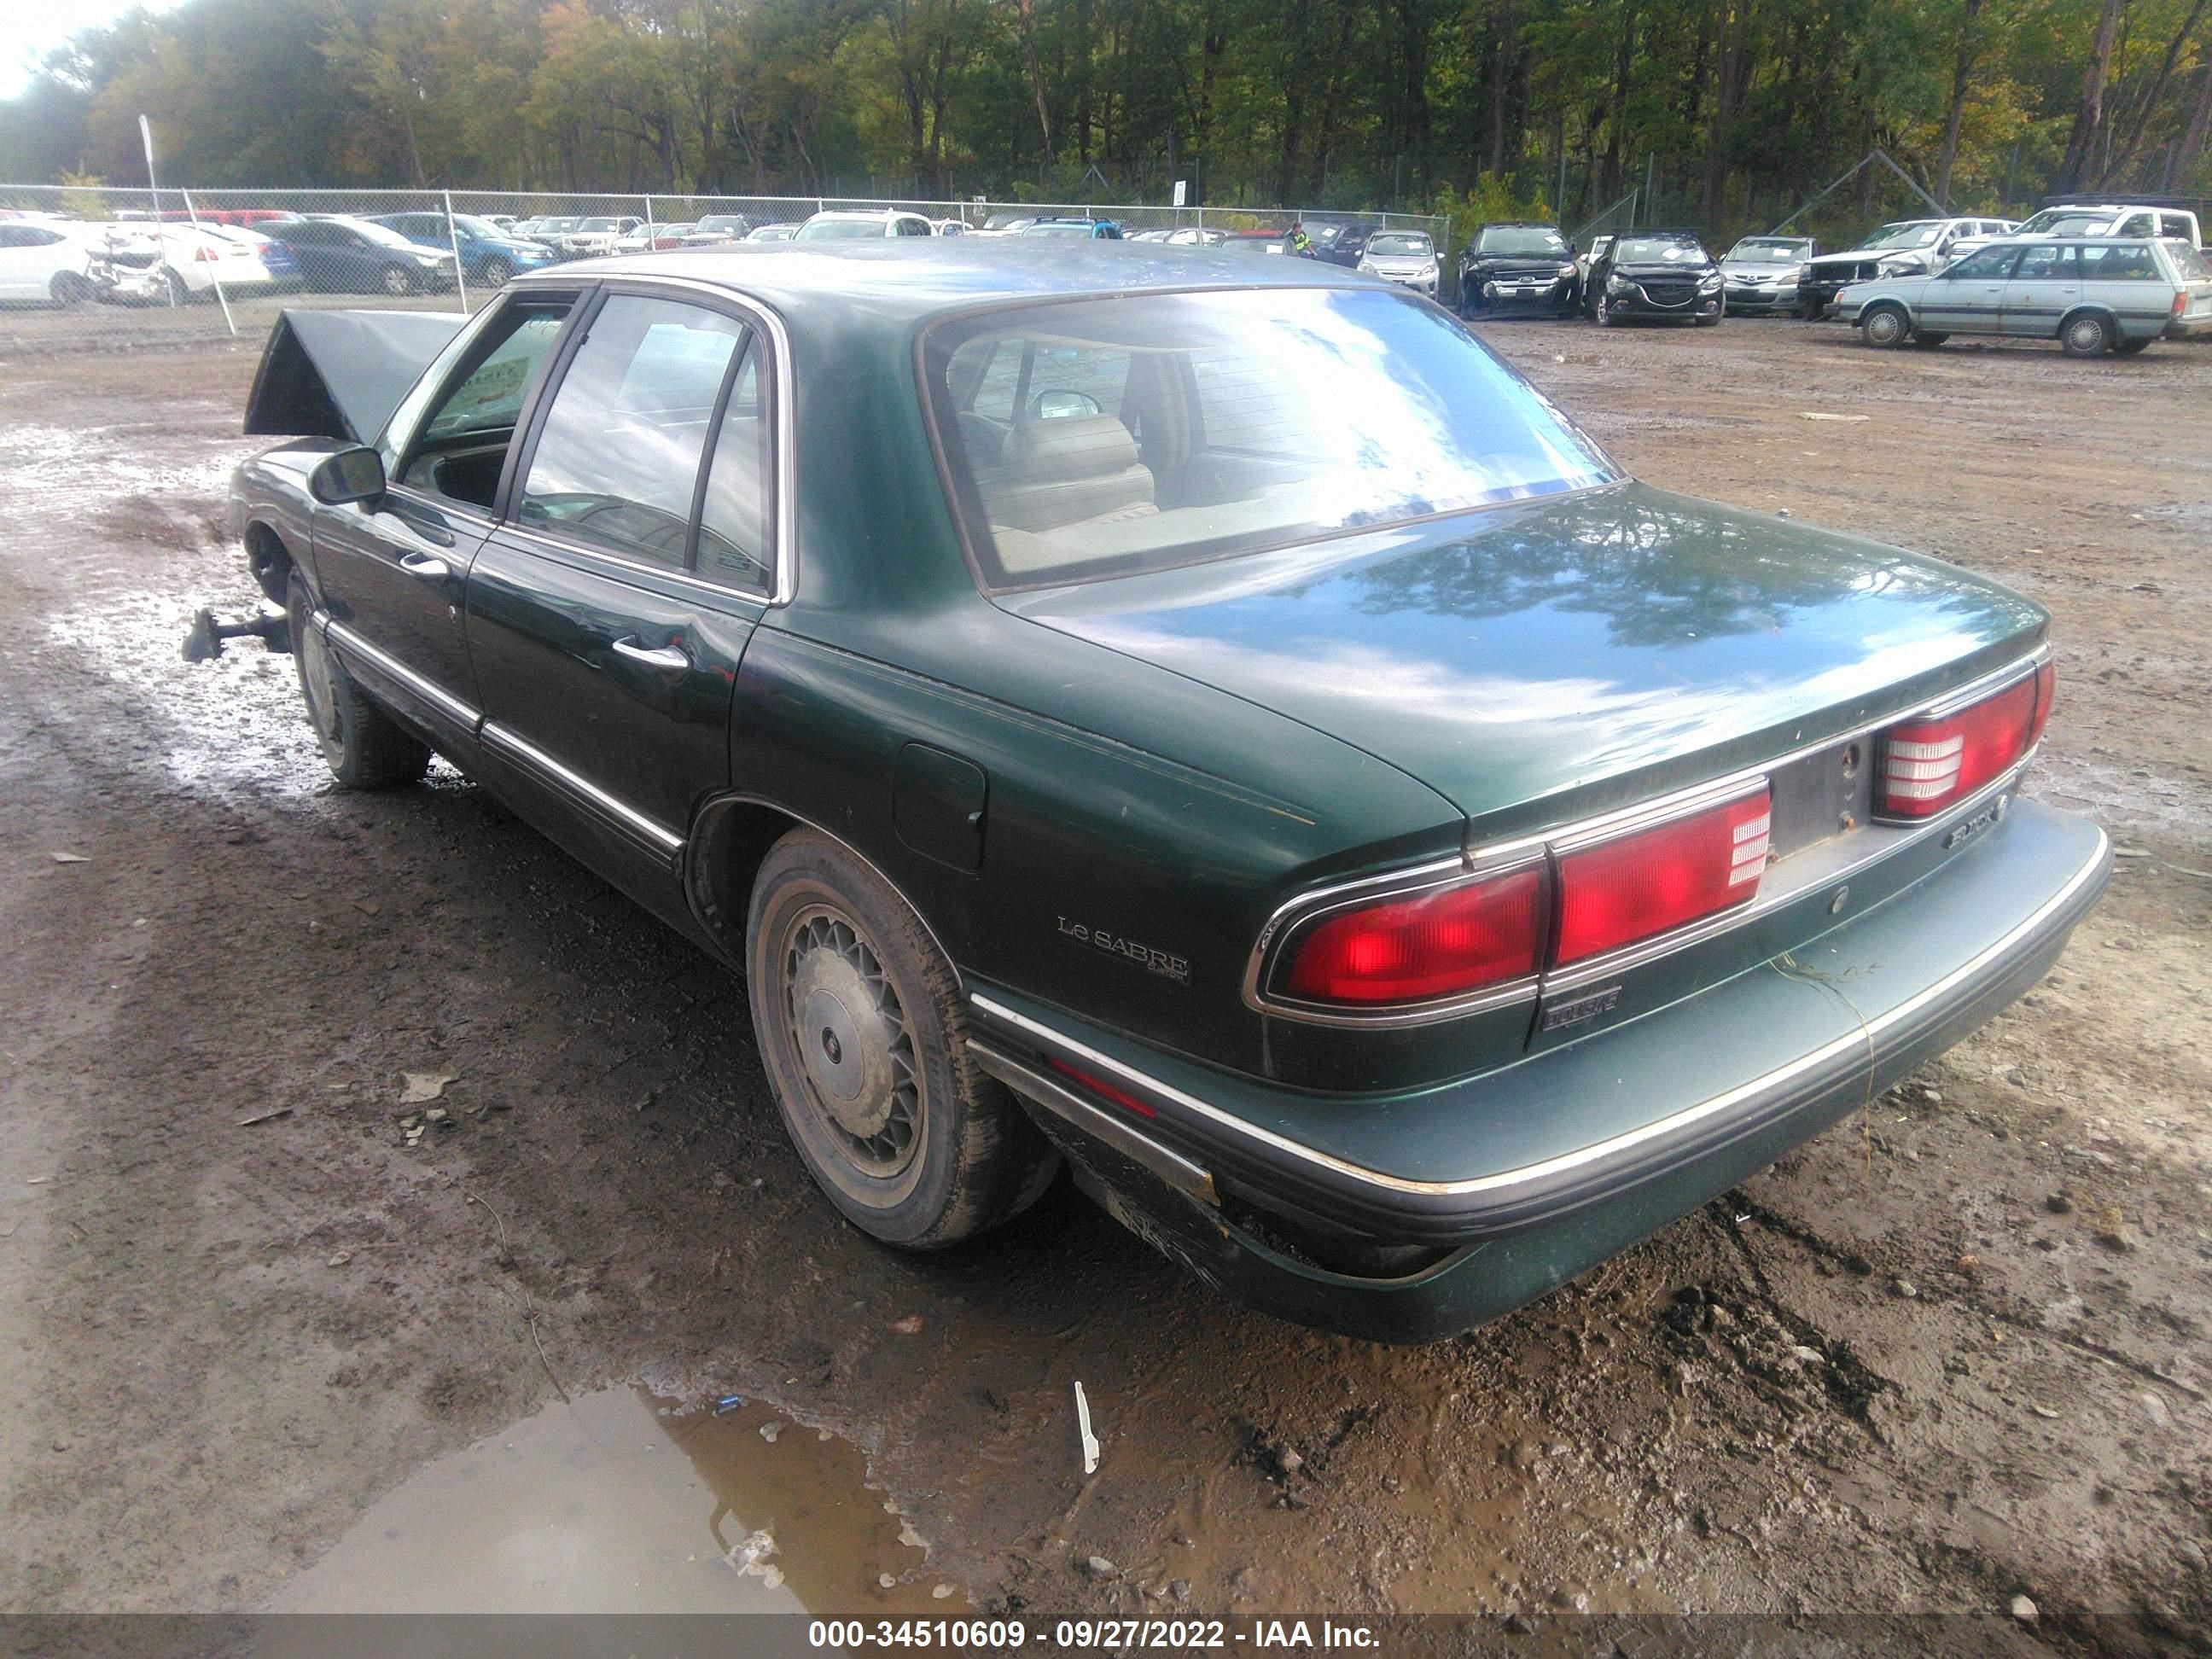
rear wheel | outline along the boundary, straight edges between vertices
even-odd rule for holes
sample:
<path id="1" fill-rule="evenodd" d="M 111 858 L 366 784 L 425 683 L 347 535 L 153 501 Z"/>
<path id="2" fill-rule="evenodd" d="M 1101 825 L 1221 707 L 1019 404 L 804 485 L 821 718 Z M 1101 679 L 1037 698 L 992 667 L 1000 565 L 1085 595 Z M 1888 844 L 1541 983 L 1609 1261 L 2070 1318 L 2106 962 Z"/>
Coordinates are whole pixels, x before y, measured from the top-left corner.
<path id="1" fill-rule="evenodd" d="M 2112 347 L 2113 337 L 2112 327 L 2104 318 L 2093 313 L 2083 313 L 2068 319 L 2062 324 L 2059 337 L 2062 348 L 2066 355 L 2076 357 L 2088 357 L 2102 355 Z"/>
<path id="2" fill-rule="evenodd" d="M 431 750 L 363 696 L 313 621 L 313 605 L 306 584 L 295 573 L 287 586 L 289 631 L 307 711 L 318 743 L 337 782 L 343 788 L 368 790 L 394 787 L 419 781 L 427 769 Z"/>
<path id="3" fill-rule="evenodd" d="M 826 835 L 799 829 L 771 849 L 755 879 L 747 926 L 748 988 L 757 1039 L 784 1124 L 813 1178 L 846 1218 L 881 1242 L 918 1250 L 949 1246 L 1009 1218 L 1041 1196 L 1057 1166 L 1056 1154 L 1004 1087 L 979 1071 L 967 1054 L 965 1019 L 953 971 L 915 913 L 878 875 Z"/>
<path id="4" fill-rule="evenodd" d="M 414 283 L 411 275 L 404 267 L 397 264 L 385 265 L 380 275 L 380 284 L 385 292 L 396 297 L 408 295 L 413 290 Z"/>
<path id="5" fill-rule="evenodd" d="M 2148 338 L 2123 338 L 2115 341 L 2112 349 L 2116 354 L 2124 356 L 2136 356 L 2147 349 L 2151 342 Z"/>
<path id="6" fill-rule="evenodd" d="M 94 290 L 90 282 L 82 275 L 70 270 L 56 274 L 50 284 L 49 293 L 53 305 L 64 309 L 75 308 L 94 297 Z"/>
<path id="7" fill-rule="evenodd" d="M 188 285 L 180 274 L 173 269 L 164 268 L 162 278 L 166 303 L 172 307 L 179 307 L 190 303 L 192 295 Z"/>
<path id="8" fill-rule="evenodd" d="M 1901 307 L 1887 304 L 1875 306 L 1861 317 L 1859 323 L 1864 343 L 1881 349 L 1891 349 L 1907 343 L 1911 332 L 1908 317 Z"/>
<path id="9" fill-rule="evenodd" d="M 1914 334 L 1912 344 L 1923 348 L 1933 348 L 1940 346 L 1947 341 L 1949 336 L 1947 332 L 1933 332 L 1923 331 Z"/>

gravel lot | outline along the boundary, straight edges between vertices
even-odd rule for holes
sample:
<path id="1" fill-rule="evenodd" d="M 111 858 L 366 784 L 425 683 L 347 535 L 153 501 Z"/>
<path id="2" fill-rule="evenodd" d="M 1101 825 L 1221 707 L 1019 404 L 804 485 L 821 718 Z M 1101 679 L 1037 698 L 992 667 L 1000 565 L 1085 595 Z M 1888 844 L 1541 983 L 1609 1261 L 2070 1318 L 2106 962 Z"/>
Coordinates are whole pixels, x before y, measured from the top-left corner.
<path id="1" fill-rule="evenodd" d="M 829 1434 L 905 1541 L 823 1533 L 823 1559 L 897 1570 L 822 1579 L 845 1604 L 1062 1610 L 2005 1612 L 2032 1597 L 2041 1640 L 2114 1652 L 2205 1642 L 2212 1630 L 2212 1364 L 2204 1336 L 2212 1255 L 2212 348 L 2081 363 L 2029 346 L 1875 354 L 1836 326 L 1738 319 L 1713 331 L 1498 324 L 1488 336 L 1648 481 L 1926 549 L 2013 583 L 2054 611 L 2061 698 L 2033 792 L 2100 817 L 2122 848 L 2115 889 L 2046 983 L 1977 1038 L 1773 1170 L 1535 1307 L 1455 1341 L 1411 1351 L 1361 1346 L 1245 1316 L 1182 1278 L 1063 1187 L 1017 1227 L 952 1257 L 902 1260 L 839 1224 L 782 1141 L 732 983 L 456 775 L 386 796 L 330 793 L 298 715 L 290 664 L 248 644 L 199 669 L 176 657 L 191 610 L 251 598 L 222 509 L 252 354 L 219 350 L 18 356 L 0 381 L 0 476 L 12 525 L 0 557 L 0 1611 L 243 1610 L 297 1603 L 309 1570 L 421 1468 L 574 1397 L 631 1386 L 689 1433 L 713 1395 L 744 1394 L 744 1438 L 775 1421 Z M 744 1526 L 683 1514 L 703 1575 L 766 1502 L 692 1455 Z M 450 1073 L 447 1124 L 404 1145 L 402 1073 Z M 1105 1447 L 1099 1475 L 1083 1480 L 1072 1417 L 1080 1378 Z M 360 1582 L 370 1598 L 410 1569 L 386 1562 Z"/>

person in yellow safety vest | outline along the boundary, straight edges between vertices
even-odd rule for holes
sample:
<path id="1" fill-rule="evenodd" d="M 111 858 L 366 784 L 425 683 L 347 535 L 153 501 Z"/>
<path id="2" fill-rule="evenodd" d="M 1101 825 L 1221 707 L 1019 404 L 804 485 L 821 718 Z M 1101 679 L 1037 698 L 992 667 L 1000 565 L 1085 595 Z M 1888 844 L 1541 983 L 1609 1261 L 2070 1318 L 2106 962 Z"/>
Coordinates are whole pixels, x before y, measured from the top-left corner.
<path id="1" fill-rule="evenodd" d="M 1296 222 L 1291 228 L 1287 240 L 1288 251 L 1297 257 L 1312 257 L 1311 242 L 1301 222 Z"/>

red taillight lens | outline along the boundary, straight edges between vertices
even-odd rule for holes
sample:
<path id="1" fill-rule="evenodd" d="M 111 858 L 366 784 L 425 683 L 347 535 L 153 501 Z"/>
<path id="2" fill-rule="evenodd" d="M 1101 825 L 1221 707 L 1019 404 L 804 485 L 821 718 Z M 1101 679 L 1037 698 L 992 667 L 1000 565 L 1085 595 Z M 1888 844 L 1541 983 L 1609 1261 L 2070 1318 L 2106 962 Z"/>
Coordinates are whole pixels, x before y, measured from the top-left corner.
<path id="1" fill-rule="evenodd" d="M 1542 866 L 1533 866 L 1414 897 L 1393 900 L 1332 916 L 1308 932 L 1297 944 L 1282 987 L 1288 994 L 1308 1000 L 1370 1006 L 1431 1000 L 1529 975 L 1536 970 L 1549 909 L 1548 880 Z"/>
<path id="2" fill-rule="evenodd" d="M 1890 817 L 1923 818 L 1974 793 L 2021 758 L 2039 737 L 2056 682 L 2051 666 L 2046 663 L 2033 674 L 1965 709 L 1941 719 L 1911 720 L 1890 729 L 1883 741 L 1878 811 Z"/>
<path id="3" fill-rule="evenodd" d="M 1049 1069 L 1062 1075 L 1087 1091 L 1137 1115 L 1151 1119 L 1157 1115 L 1153 1108 L 1130 1094 L 1085 1071 L 1050 1056 L 1045 1056 L 1045 1063 Z"/>
<path id="4" fill-rule="evenodd" d="M 1560 902 L 1557 963 L 1563 965 L 1649 938 L 1747 901 L 1755 895 L 1769 848 L 1769 796 L 1763 787 L 1757 793 L 1662 825 L 1559 857 Z"/>

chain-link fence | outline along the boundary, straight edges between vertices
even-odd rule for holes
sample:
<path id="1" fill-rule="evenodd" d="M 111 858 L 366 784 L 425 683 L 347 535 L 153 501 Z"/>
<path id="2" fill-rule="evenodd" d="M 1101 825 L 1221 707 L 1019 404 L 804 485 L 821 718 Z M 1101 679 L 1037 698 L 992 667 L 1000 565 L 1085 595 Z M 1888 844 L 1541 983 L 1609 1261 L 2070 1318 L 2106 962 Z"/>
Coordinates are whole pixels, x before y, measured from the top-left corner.
<path id="1" fill-rule="evenodd" d="M 1003 231 L 1039 218 L 1109 218 L 1128 236 L 1151 234 L 1208 241 L 1282 232 L 1303 220 L 1324 254 L 1341 226 L 1425 230 L 1443 249 L 1447 222 L 1421 215 L 1086 204 L 1047 204 L 487 191 L 128 188 L 0 185 L 0 348 L 36 351 L 174 344 L 231 338 L 258 348 L 286 307 L 474 309 L 516 275 L 579 258 L 701 248 L 787 236 L 810 216 L 824 210 L 904 211 L 924 216 L 940 235 Z"/>

